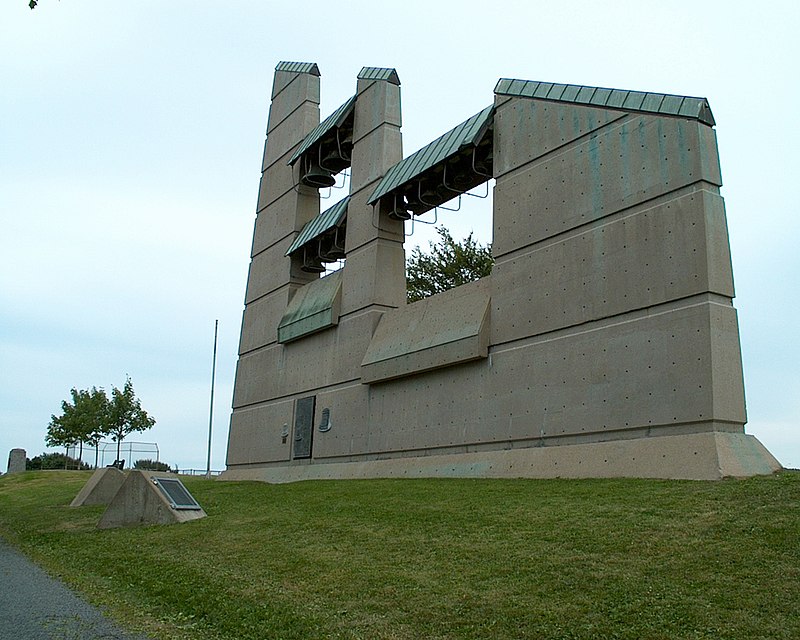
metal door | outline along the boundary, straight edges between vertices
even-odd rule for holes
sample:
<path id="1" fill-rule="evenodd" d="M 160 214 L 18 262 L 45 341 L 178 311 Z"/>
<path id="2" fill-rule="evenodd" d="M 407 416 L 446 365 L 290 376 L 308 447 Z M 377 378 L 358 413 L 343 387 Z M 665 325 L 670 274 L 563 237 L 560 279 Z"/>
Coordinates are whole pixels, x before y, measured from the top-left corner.
<path id="1" fill-rule="evenodd" d="M 293 459 L 307 458 L 311 458 L 311 452 L 313 432 L 315 404 L 315 396 L 311 396 L 296 400 L 295 405 L 294 437 L 293 448 Z"/>

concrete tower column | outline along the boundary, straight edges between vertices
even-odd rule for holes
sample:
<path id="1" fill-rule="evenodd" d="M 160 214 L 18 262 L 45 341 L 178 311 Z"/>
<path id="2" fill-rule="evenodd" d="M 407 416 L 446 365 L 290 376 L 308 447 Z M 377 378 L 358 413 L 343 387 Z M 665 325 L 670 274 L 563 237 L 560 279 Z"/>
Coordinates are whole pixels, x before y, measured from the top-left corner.
<path id="1" fill-rule="evenodd" d="M 319 191 L 299 185 L 299 166 L 288 166 L 288 159 L 308 133 L 320 122 L 319 107 L 320 86 L 319 71 L 316 64 L 282 62 L 276 67 L 262 166 L 262 171 L 245 301 L 245 307 L 239 351 L 240 355 L 276 342 L 278 323 L 295 291 L 319 275 L 300 270 L 302 258 L 284 256 L 286 250 L 306 223 L 319 213 Z"/>
<path id="2" fill-rule="evenodd" d="M 248 405 L 270 399 L 271 382 L 276 378 L 276 363 L 281 356 L 282 346 L 277 343 L 277 327 L 294 293 L 318 275 L 303 272 L 297 261 L 285 256 L 286 250 L 306 223 L 319 213 L 319 191 L 299 186 L 299 167 L 292 168 L 288 163 L 295 149 L 319 122 L 320 79 L 317 65 L 313 63 L 280 62 L 275 71 L 263 161 L 240 341 L 233 397 L 227 456 L 227 464 L 257 460 L 284 460 L 288 458 L 288 448 L 274 447 L 265 452 L 264 424 L 271 424 L 279 443 L 281 425 L 291 420 L 291 404 L 252 410 Z"/>
<path id="3" fill-rule="evenodd" d="M 399 79 L 394 69 L 364 67 L 358 75 L 354 125 L 350 191 L 351 199 L 348 209 L 346 247 L 347 261 L 343 280 L 342 315 L 367 309 L 378 310 L 403 306 L 406 300 L 404 237 L 403 222 L 389 218 L 385 211 L 380 211 L 367 204 L 367 200 L 381 178 L 391 167 L 402 159 L 401 116 Z"/>

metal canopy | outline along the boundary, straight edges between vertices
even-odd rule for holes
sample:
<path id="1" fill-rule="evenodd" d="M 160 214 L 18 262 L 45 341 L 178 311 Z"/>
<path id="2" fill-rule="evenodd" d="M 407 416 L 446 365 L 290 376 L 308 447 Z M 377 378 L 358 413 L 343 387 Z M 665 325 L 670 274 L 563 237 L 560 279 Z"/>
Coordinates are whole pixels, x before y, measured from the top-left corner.
<path id="1" fill-rule="evenodd" d="M 399 76 L 394 68 L 363 67 L 357 77 L 358 79 L 375 80 L 384 80 L 399 86 L 400 84 Z"/>
<path id="2" fill-rule="evenodd" d="M 340 311 L 342 280 L 342 270 L 337 270 L 307 284 L 300 288 L 291 299 L 278 325 L 277 331 L 278 343 L 285 344 L 291 342 L 338 324 Z"/>
<path id="3" fill-rule="evenodd" d="M 297 73 L 306 73 L 317 76 L 320 76 L 320 72 L 316 63 L 300 62 L 295 62 L 281 61 L 276 67 L 276 71 L 281 71 Z"/>
<path id="4" fill-rule="evenodd" d="M 290 159 L 288 164 L 292 165 L 311 147 L 333 129 L 342 127 L 349 116 L 353 113 L 355 104 L 356 96 L 354 95 L 339 107 L 329 116 L 312 130 L 306 137 Z"/>
<path id="5" fill-rule="evenodd" d="M 455 155 L 462 149 L 470 145 L 477 146 L 488 128 L 492 122 L 494 108 L 492 104 L 413 154 L 409 156 L 390 168 L 368 200 L 368 204 L 372 204 L 388 193 L 400 186 L 416 178 L 429 169 Z"/>
<path id="6" fill-rule="evenodd" d="M 347 208 L 350 200 L 350 196 L 348 196 L 320 214 L 305 225 L 300 233 L 285 253 L 286 257 L 291 254 L 302 246 L 320 236 L 327 231 L 339 225 L 345 217 L 347 212 Z"/>
<path id="7" fill-rule="evenodd" d="M 589 105 L 636 112 L 656 113 L 662 115 L 693 118 L 713 127 L 715 123 L 707 98 L 656 93 L 631 91 L 578 85 L 571 85 L 503 78 L 499 80 L 494 90 L 495 94 L 542 99 L 552 101 Z"/>

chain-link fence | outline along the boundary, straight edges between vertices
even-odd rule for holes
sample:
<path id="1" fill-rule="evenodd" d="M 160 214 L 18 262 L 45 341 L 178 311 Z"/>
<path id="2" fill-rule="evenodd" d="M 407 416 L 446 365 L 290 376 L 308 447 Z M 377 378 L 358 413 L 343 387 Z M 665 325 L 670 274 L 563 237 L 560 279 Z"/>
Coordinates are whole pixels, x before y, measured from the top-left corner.
<path id="1" fill-rule="evenodd" d="M 128 441 L 123 440 L 119 445 L 119 458 L 117 454 L 117 442 L 100 442 L 96 448 L 90 445 L 81 446 L 77 444 L 66 447 L 66 458 L 75 460 L 75 468 L 78 468 L 79 461 L 85 463 L 92 467 L 103 467 L 111 465 L 120 460 L 124 462 L 124 468 L 131 468 L 136 460 L 146 459 L 158 462 L 160 453 L 157 443 Z"/>

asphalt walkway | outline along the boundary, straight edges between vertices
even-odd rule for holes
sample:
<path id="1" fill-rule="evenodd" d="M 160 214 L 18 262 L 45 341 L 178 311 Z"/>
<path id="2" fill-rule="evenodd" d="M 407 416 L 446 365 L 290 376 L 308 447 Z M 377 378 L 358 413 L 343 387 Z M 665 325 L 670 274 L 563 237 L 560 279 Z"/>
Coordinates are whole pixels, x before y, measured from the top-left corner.
<path id="1" fill-rule="evenodd" d="M 40 568 L 0 538 L 0 640 L 147 640 L 142 636 L 134 636 L 122 630 L 104 617 L 100 611 L 80 598 L 61 582 L 49 576 Z"/>

